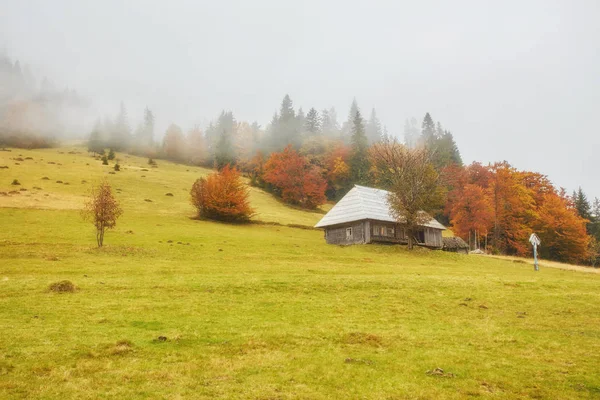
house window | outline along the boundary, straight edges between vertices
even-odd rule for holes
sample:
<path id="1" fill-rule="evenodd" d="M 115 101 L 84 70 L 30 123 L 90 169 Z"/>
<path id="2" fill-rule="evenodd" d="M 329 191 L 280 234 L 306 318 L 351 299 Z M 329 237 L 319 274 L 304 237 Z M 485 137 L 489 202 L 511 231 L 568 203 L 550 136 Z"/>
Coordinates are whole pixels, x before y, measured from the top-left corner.
<path id="1" fill-rule="evenodd" d="M 351 227 L 347 228 L 346 229 L 346 239 L 352 239 L 353 237 L 353 231 Z"/>
<path id="2" fill-rule="evenodd" d="M 395 233 L 395 229 L 394 227 L 390 227 L 382 226 L 375 225 L 373 228 L 373 235 L 377 236 L 388 237 L 394 237 Z"/>

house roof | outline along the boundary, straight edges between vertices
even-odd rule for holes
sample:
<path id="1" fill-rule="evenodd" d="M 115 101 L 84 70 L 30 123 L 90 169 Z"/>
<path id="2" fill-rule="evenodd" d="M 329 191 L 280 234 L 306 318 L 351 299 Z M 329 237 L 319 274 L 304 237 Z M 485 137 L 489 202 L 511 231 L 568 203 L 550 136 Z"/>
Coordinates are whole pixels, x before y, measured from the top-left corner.
<path id="1" fill-rule="evenodd" d="M 384 190 L 355 185 L 314 227 L 319 228 L 351 222 L 368 219 L 390 222 L 398 222 L 391 214 L 387 199 L 389 192 Z M 430 221 L 422 225 L 428 227 L 443 230 L 447 228 L 431 217 Z"/>

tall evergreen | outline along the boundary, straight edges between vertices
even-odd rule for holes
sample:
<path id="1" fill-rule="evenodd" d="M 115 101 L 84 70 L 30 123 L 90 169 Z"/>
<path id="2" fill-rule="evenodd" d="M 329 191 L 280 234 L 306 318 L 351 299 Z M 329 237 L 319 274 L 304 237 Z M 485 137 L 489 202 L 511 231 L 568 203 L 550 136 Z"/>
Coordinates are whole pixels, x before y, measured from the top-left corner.
<path id="1" fill-rule="evenodd" d="M 154 141 L 154 130 L 155 120 L 153 112 L 147 106 L 144 111 L 143 132 L 143 144 L 148 145 L 152 145 Z"/>
<path id="2" fill-rule="evenodd" d="M 428 146 L 432 145 L 435 141 L 437 129 L 435 124 L 432 118 L 428 112 L 427 112 L 424 118 L 422 123 L 421 136 L 421 141 L 424 145 Z"/>
<path id="3" fill-rule="evenodd" d="M 130 143 L 131 137 L 131 129 L 129 124 L 128 115 L 125 106 L 123 102 L 121 102 L 119 112 L 114 122 L 110 142 L 110 147 L 116 150 L 124 149 L 128 147 Z"/>
<path id="4" fill-rule="evenodd" d="M 360 184 L 368 184 L 369 173 L 370 165 L 368 157 L 368 140 L 365 131 L 363 119 L 359 110 L 356 111 L 353 122 L 351 141 L 351 146 L 352 150 L 349 162 L 350 166 L 350 175 L 352 182 Z"/>
<path id="5" fill-rule="evenodd" d="M 353 132 L 354 123 L 357 113 L 359 113 L 359 108 L 357 104 L 356 98 L 353 98 L 348 115 L 347 121 L 343 123 L 342 130 L 342 139 L 347 142 L 351 140 L 350 138 Z"/>
<path id="6" fill-rule="evenodd" d="M 573 198 L 575 208 L 579 216 L 589 221 L 592 221 L 592 209 L 589 201 L 586 195 L 580 186 L 574 194 L 574 200 Z M 589 232 L 591 226 L 588 222 L 587 227 Z"/>
<path id="7" fill-rule="evenodd" d="M 385 143 L 389 142 L 391 139 L 391 138 L 388 132 L 387 126 L 384 126 L 383 128 L 382 137 L 382 141 Z"/>
<path id="8" fill-rule="evenodd" d="M 600 198 L 595 198 L 592 204 L 591 213 L 592 223 L 591 229 L 591 233 L 599 242 L 600 240 Z"/>
<path id="9" fill-rule="evenodd" d="M 382 133 L 381 124 L 377 116 L 374 108 L 373 108 L 368 122 L 366 126 L 366 134 L 369 144 L 377 143 L 377 142 L 381 141 L 382 137 Z"/>
<path id="10" fill-rule="evenodd" d="M 303 132 L 304 132 L 304 128 L 306 120 L 306 116 L 301 106 L 296 115 L 296 121 L 295 128 L 297 133 L 299 134 Z"/>
<path id="11" fill-rule="evenodd" d="M 291 98 L 286 94 L 280 107 L 279 118 L 276 124 L 272 124 L 271 129 L 271 140 L 270 140 L 273 150 L 281 150 L 290 144 L 297 148 L 299 148 L 301 144 L 300 129 L 298 122 Z"/>
<path id="12" fill-rule="evenodd" d="M 332 137 L 339 137 L 339 125 L 337 119 L 337 113 L 334 107 L 329 108 L 331 109 L 323 109 L 321 112 L 321 130 L 324 135 Z"/>
<path id="13" fill-rule="evenodd" d="M 233 165 L 236 161 L 236 155 L 234 145 L 234 138 L 236 131 L 237 123 L 231 111 L 222 111 L 214 128 L 215 131 L 218 136 L 215 144 L 214 157 L 216 166 L 220 169 L 228 164 Z"/>
<path id="14" fill-rule="evenodd" d="M 311 108 L 307 114 L 304 127 L 305 131 L 312 135 L 318 134 L 321 130 L 319 114 L 315 108 Z"/>
<path id="15" fill-rule="evenodd" d="M 409 148 L 415 148 L 419 140 L 419 131 L 416 125 L 416 120 L 413 116 L 413 118 L 405 120 L 404 129 L 404 144 Z"/>
<path id="16" fill-rule="evenodd" d="M 226 130 L 222 130 L 219 136 L 215 151 L 215 165 L 219 170 L 227 165 L 234 165 L 236 161 L 235 153 L 232 140 L 231 133 Z"/>
<path id="17" fill-rule="evenodd" d="M 88 152 L 92 152 L 98 154 L 104 153 L 104 143 L 101 136 L 102 127 L 99 119 L 95 124 L 88 141 Z"/>

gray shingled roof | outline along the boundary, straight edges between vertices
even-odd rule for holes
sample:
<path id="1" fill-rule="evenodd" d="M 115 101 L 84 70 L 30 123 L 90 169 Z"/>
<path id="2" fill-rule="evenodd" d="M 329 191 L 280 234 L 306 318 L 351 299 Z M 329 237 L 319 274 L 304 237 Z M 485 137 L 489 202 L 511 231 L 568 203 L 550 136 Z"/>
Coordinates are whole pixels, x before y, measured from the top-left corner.
<path id="1" fill-rule="evenodd" d="M 320 228 L 356 221 L 368 219 L 390 222 L 397 222 L 395 218 L 391 215 L 387 199 L 388 191 L 356 185 L 314 226 Z M 431 220 L 422 226 L 443 230 L 447 228 L 431 217 Z"/>

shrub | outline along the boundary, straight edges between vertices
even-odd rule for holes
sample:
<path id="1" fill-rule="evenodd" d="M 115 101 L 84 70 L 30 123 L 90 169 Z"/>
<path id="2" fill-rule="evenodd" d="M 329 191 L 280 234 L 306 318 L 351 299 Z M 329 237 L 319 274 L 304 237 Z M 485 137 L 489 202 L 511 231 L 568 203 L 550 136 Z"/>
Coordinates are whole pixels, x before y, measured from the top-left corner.
<path id="1" fill-rule="evenodd" d="M 12 183 L 10 184 L 12 185 L 16 185 L 14 186 L 18 185 L 21 185 L 19 181 L 17 179 L 13 179 Z"/>
<path id="2" fill-rule="evenodd" d="M 151 158 L 148 159 L 148 164 L 153 167 L 157 167 L 157 164 L 155 160 Z"/>
<path id="3" fill-rule="evenodd" d="M 117 162 L 114 166 L 114 171 L 120 171 L 120 164 Z"/>
<path id="4" fill-rule="evenodd" d="M 102 160 L 102 164 L 104 165 L 108 165 L 109 164 L 108 161 L 108 157 L 105 155 L 103 155 L 101 159 Z"/>
<path id="5" fill-rule="evenodd" d="M 191 192 L 191 202 L 198 212 L 198 217 L 229 222 L 247 222 L 254 214 L 254 210 L 250 207 L 249 198 L 249 189 L 245 186 L 240 177 L 240 173 L 236 169 L 226 165 L 221 171 L 213 173 L 205 178 L 198 179 L 193 185 Z"/>
<path id="6" fill-rule="evenodd" d="M 107 155 L 108 160 L 111 160 L 115 159 L 115 154 L 112 148 L 110 149 L 109 150 L 108 157 Z"/>

